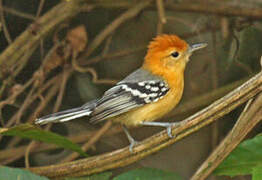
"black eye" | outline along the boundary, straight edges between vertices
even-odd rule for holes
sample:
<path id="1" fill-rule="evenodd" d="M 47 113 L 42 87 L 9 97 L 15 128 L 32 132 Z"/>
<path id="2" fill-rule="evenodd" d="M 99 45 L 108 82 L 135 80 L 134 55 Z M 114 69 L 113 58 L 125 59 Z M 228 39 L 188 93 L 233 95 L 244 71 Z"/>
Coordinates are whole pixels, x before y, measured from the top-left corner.
<path id="1" fill-rule="evenodd" d="M 175 58 L 177 58 L 179 55 L 180 54 L 176 51 L 172 53 L 171 56 Z"/>

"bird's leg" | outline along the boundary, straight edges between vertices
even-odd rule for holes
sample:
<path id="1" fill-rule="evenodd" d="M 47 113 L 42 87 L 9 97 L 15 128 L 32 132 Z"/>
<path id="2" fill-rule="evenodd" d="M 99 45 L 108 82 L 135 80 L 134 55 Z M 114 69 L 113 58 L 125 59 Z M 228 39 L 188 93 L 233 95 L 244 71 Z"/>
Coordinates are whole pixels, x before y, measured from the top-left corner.
<path id="1" fill-rule="evenodd" d="M 141 123 L 142 125 L 151 126 L 155 126 L 166 127 L 167 129 L 167 133 L 170 138 L 171 138 L 175 137 L 172 135 L 172 127 L 179 124 L 179 122 L 167 123 L 169 122 L 149 122 L 145 121 Z"/>
<path id="2" fill-rule="evenodd" d="M 122 127 L 130 143 L 129 148 L 129 150 L 132 154 L 133 150 L 133 147 L 139 143 L 132 137 L 127 128 L 124 124 Z"/>

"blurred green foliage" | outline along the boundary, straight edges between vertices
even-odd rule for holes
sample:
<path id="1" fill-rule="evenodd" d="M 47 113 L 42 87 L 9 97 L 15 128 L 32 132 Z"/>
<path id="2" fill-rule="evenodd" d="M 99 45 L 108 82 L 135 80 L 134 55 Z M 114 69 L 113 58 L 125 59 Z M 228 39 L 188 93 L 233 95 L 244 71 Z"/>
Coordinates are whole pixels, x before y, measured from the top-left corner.
<path id="1" fill-rule="evenodd" d="M 243 142 L 232 152 L 230 154 L 218 167 L 214 172 L 214 174 L 219 175 L 225 175 L 233 177 L 239 175 L 252 175 L 253 179 L 261 179 L 262 169 L 262 136 L 260 135 L 259 135 L 251 139 L 247 140 Z"/>

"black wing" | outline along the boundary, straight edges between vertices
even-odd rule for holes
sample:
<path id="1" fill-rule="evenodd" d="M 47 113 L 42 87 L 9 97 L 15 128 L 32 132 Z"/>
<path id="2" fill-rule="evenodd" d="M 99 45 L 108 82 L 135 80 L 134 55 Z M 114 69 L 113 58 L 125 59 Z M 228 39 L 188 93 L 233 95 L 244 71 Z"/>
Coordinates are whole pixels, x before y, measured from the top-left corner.
<path id="1" fill-rule="evenodd" d="M 169 90 L 168 86 L 165 82 L 157 80 L 158 81 L 150 80 L 152 81 L 132 82 L 123 82 L 108 90 L 100 100 L 98 100 L 96 106 L 92 112 L 90 122 L 95 123 L 99 122 L 108 118 L 113 117 L 128 111 L 137 107 L 139 107 L 149 103 L 155 102 L 162 98 Z"/>

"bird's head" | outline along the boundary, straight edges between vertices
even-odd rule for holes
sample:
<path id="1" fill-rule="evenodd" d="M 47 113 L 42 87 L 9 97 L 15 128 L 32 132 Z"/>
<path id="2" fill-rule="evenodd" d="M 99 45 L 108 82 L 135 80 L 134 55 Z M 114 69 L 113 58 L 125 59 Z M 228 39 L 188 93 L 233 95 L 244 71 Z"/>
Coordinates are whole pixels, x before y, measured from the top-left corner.
<path id="1" fill-rule="evenodd" d="M 147 55 L 146 55 L 144 63 L 144 66 L 151 66 L 150 69 L 159 67 L 159 70 L 166 70 L 164 69 L 176 70 L 180 69 L 184 71 L 185 66 L 193 52 L 199 49 L 206 47 L 208 45 L 205 43 L 201 43 L 190 45 L 186 43 L 186 42 L 175 35 L 169 35 L 163 34 L 165 35 L 160 35 L 153 39 L 150 43 L 148 47 Z"/>

